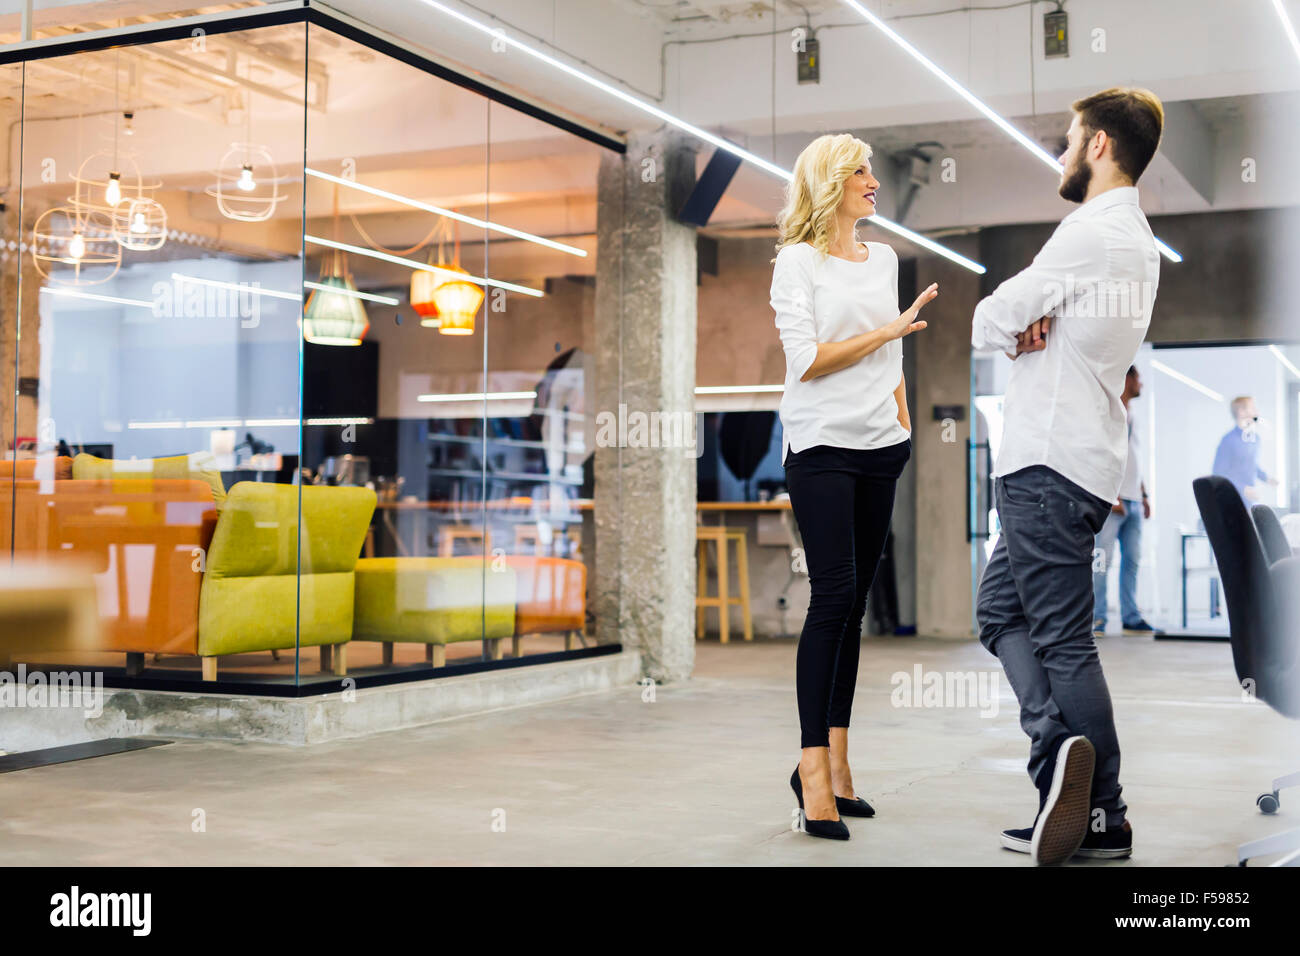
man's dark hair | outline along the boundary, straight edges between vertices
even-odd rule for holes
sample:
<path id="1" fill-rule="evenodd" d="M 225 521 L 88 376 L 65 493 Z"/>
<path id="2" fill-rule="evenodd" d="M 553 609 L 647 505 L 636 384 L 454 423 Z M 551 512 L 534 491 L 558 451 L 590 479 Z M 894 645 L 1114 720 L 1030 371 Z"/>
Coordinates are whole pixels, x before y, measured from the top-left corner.
<path id="1" fill-rule="evenodd" d="M 1090 140 L 1098 130 L 1104 131 L 1111 141 L 1113 158 L 1123 174 L 1135 184 L 1149 164 L 1159 145 L 1163 129 L 1164 113 L 1161 100 L 1147 89 L 1118 87 L 1102 91 L 1074 102 L 1071 107 L 1079 115 L 1085 141 Z"/>
<path id="2" fill-rule="evenodd" d="M 1134 376 L 1138 374 L 1138 370 L 1135 365 L 1131 365 L 1127 372 L 1127 376 Z"/>

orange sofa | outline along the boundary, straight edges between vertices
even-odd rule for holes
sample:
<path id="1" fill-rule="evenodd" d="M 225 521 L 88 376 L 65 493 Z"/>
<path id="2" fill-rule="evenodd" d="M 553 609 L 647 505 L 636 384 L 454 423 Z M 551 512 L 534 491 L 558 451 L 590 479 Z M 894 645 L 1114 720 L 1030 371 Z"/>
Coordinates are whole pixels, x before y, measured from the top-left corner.
<path id="1" fill-rule="evenodd" d="M 128 662 L 133 669 L 139 668 L 144 653 L 195 653 L 201 574 L 195 572 L 196 562 L 209 546 L 217 518 L 211 486 L 198 480 L 41 480 L 0 478 L 0 554 L 12 550 L 17 557 L 76 562 L 94 572 L 100 611 L 102 650 L 140 654 Z"/>
<path id="2" fill-rule="evenodd" d="M 582 561 L 544 556 L 507 555 L 504 559 L 516 576 L 516 601 L 513 652 L 516 657 L 520 655 L 520 639 L 523 635 L 561 632 L 565 633 L 565 649 L 570 650 L 585 631 L 587 569 Z"/>
<path id="3" fill-rule="evenodd" d="M 0 555 L 78 564 L 94 574 L 101 634 L 98 650 L 127 653 L 127 672 L 139 673 L 149 653 L 202 656 L 204 679 L 214 679 L 220 655 L 321 645 L 321 667 L 346 673 L 345 645 L 352 632 L 352 573 L 374 506 L 374 494 L 364 489 L 312 488 L 242 482 L 216 502 L 218 478 L 154 478 L 146 471 L 118 470 L 112 478 L 74 478 L 71 459 L 48 457 L 0 465 Z M 6 635 L 6 649 L 35 660 L 47 648 L 23 645 L 23 635 Z"/>

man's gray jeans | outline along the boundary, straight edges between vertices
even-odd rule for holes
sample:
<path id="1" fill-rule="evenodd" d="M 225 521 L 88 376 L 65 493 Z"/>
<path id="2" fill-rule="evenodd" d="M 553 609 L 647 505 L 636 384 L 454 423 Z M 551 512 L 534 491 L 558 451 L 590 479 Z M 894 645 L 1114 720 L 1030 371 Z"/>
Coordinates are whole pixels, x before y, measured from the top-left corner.
<path id="1" fill-rule="evenodd" d="M 1057 747 L 1068 736 L 1084 735 L 1097 751 L 1092 801 L 1095 827 L 1098 808 L 1105 813 L 1105 828 L 1121 826 L 1126 812 L 1119 782 L 1120 755 L 1111 700 L 1092 633 L 1093 609 L 1092 559 L 1096 536 L 1112 506 L 1045 466 L 1034 466 L 997 479 L 994 492 L 1002 530 L 978 589 L 977 612 L 981 643 L 1000 659 L 1021 708 L 1020 724 L 1032 742 L 1028 772 L 1042 795 L 1050 785 Z"/>

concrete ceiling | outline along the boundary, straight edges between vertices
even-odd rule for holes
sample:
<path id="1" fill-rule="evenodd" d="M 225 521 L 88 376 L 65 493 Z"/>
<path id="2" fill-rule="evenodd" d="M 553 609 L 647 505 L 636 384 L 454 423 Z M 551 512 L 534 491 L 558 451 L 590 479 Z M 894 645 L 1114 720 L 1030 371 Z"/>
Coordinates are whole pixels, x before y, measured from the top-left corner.
<path id="1" fill-rule="evenodd" d="M 474 7 L 445 0 L 480 20 L 789 168 L 806 141 L 824 131 L 851 130 L 874 144 L 874 166 L 884 182 L 881 211 L 918 230 L 943 233 L 1002 223 L 1053 220 L 1069 208 L 1055 196 L 1054 176 L 838 0 L 780 0 L 758 3 L 697 0 L 475 0 Z M 1300 69 L 1266 0 L 1070 0 L 1071 56 L 1061 60 L 1042 57 L 1042 15 L 1049 5 L 960 4 L 957 0 L 875 0 L 867 5 L 1024 131 L 1054 150 L 1075 97 L 1115 83 L 1150 85 L 1171 107 L 1166 146 L 1141 184 L 1148 212 L 1176 213 L 1300 204 L 1300 178 L 1289 174 L 1300 143 Z M 359 173 L 394 192 L 464 209 L 491 201 L 494 219 L 547 235 L 580 235 L 594 230 L 597 147 L 510 111 L 493 107 L 491 152 L 485 147 L 487 114 L 481 99 L 344 41 L 313 43 L 313 70 L 327 80 L 327 99 L 309 122 L 313 164 L 356 159 Z M 515 51 L 494 50 L 488 40 L 416 0 L 335 0 L 335 7 L 494 82 L 607 128 L 639 133 L 658 122 Z M 183 63 L 142 50 L 126 58 L 139 65 L 141 88 L 164 123 L 185 105 L 184 136 L 173 136 L 151 156 L 170 184 L 197 189 L 213 163 L 210 154 L 241 122 L 220 72 L 186 71 Z M 124 0 L 110 3 L 42 4 L 37 25 L 50 33 L 193 12 L 199 6 L 162 0 Z M 716 231 L 769 226 L 781 199 L 781 181 L 743 166 L 713 218 Z M 394 248 L 428 232 L 427 216 L 355 198 L 343 207 L 372 224 L 374 237 Z M 268 88 L 293 75 L 302 52 L 268 32 L 237 45 Z M 42 91 L 45 114 L 67 116 L 112 102 L 108 74 Z M 934 163 L 951 158 L 959 171 L 955 183 L 941 183 L 936 174 L 904 204 L 910 186 L 892 160 L 921 142 Z M 822 75 L 820 84 L 798 86 L 789 31 L 810 25 L 821 43 Z M 254 97 L 255 116 L 291 119 L 294 107 L 269 95 Z M 330 191 L 308 190 L 308 217 L 328 217 Z M 519 261 L 518 269 L 538 275 L 573 264 Z M 0 0 L 0 33 L 13 26 L 14 0 Z M 292 145 L 293 123 L 258 135 Z M 1246 158 L 1258 169 L 1254 182 L 1242 180 Z M 1300 0 L 1286 0 L 1299 24 Z M 114 69 L 106 55 L 97 69 Z"/>

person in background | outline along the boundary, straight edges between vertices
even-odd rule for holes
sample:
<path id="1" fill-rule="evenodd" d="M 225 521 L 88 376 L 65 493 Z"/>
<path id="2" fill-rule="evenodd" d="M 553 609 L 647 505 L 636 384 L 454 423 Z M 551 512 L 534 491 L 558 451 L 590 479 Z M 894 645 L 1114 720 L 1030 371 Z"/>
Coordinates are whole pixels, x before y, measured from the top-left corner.
<path id="1" fill-rule="evenodd" d="M 1094 634 L 1099 637 L 1104 635 L 1107 623 L 1107 593 L 1108 573 L 1117 539 L 1120 547 L 1120 605 L 1123 628 L 1125 634 L 1150 635 L 1161 633 L 1143 619 L 1137 604 L 1137 583 L 1140 563 L 1142 522 L 1151 518 L 1150 499 L 1142 479 L 1139 441 L 1130 400 L 1141 396 L 1142 383 L 1136 366 L 1130 366 L 1120 398 L 1127 412 L 1128 458 L 1118 497 L 1096 539 L 1096 546 L 1101 558 L 1099 571 L 1094 564 Z"/>
<path id="2" fill-rule="evenodd" d="M 1216 451 L 1212 473 L 1227 478 L 1239 492 L 1248 508 L 1260 499 L 1255 484 L 1261 480 L 1270 486 L 1277 486 L 1277 480 L 1271 477 L 1258 465 L 1259 445 L 1257 426 L 1259 417 L 1254 397 L 1242 395 L 1232 399 L 1231 412 L 1236 424 L 1221 440 Z"/>

